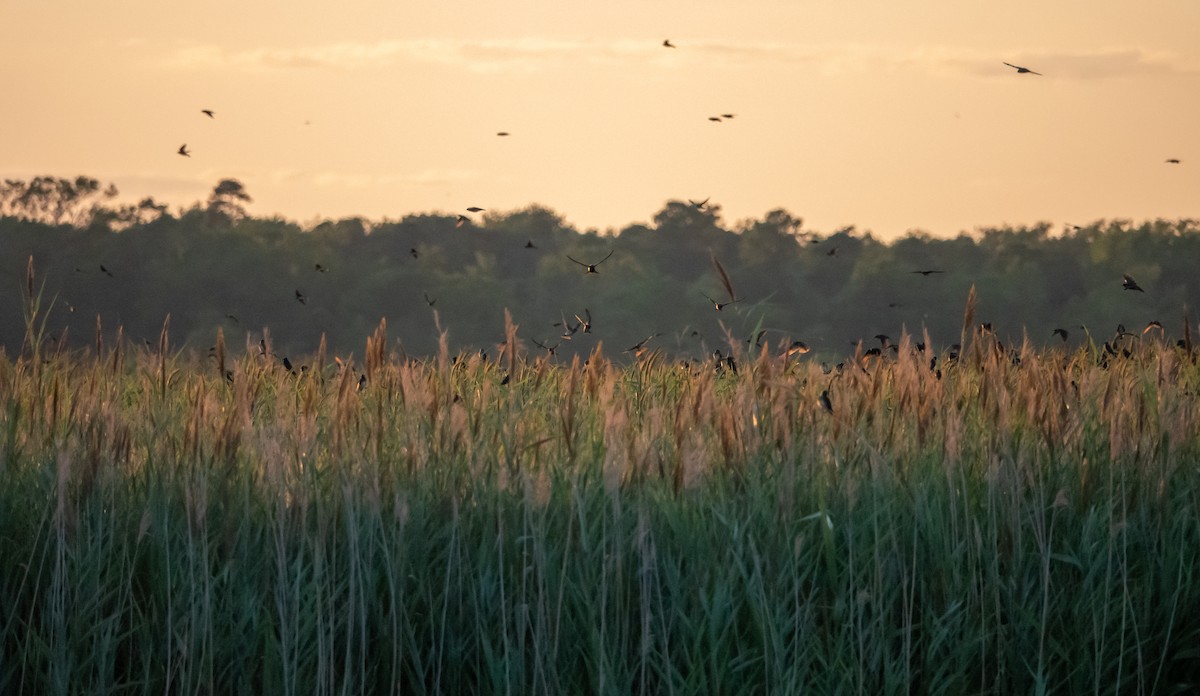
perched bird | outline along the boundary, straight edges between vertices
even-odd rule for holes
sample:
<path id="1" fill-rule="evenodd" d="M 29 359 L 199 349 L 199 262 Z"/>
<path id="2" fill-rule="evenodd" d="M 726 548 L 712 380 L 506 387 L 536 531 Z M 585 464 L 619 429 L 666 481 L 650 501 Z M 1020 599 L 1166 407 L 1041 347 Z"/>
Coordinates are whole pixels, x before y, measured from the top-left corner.
<path id="1" fill-rule="evenodd" d="M 600 261 L 593 264 L 585 263 L 577 260 L 568 255 L 567 258 L 577 264 L 585 268 L 585 274 L 598 274 L 596 267 L 604 262 L 613 255 L 614 250 L 610 250 L 609 254 Z"/>
<path id="2" fill-rule="evenodd" d="M 210 118 L 215 118 L 214 113 L 212 110 L 207 109 L 203 109 L 202 108 L 201 113 L 209 117 Z"/>
<path id="3" fill-rule="evenodd" d="M 483 212 L 484 210 L 483 208 L 472 206 L 473 207 L 468 207 L 466 210 L 473 213 Z"/>
<path id="4" fill-rule="evenodd" d="M 1061 337 L 1062 341 L 1067 342 L 1069 335 L 1067 330 L 1060 328 L 1055 328 L 1052 333 L 1052 335 L 1056 335 Z"/>
<path id="5" fill-rule="evenodd" d="M 632 352 L 636 357 L 640 357 L 648 350 L 647 343 L 659 334 L 656 333 L 651 335 L 624 351 L 625 352 Z"/>
<path id="6" fill-rule="evenodd" d="M 1181 160 L 1177 158 L 1170 158 L 1165 160 L 1165 163 L 1174 164 L 1180 164 Z"/>
<path id="7" fill-rule="evenodd" d="M 688 199 L 688 203 L 693 207 L 699 210 L 703 210 L 706 206 L 711 197 L 707 197 L 701 201 L 695 201 L 691 199 Z"/>
<path id="8" fill-rule="evenodd" d="M 1138 286 L 1137 282 L 1128 274 L 1123 274 L 1123 289 L 1128 290 L 1132 290 L 1140 292 L 1144 292 L 1144 290 Z"/>
<path id="9" fill-rule="evenodd" d="M 915 270 L 910 272 L 914 274 L 919 274 L 926 277 L 932 274 L 940 274 L 946 272 L 943 270 Z"/>
<path id="10" fill-rule="evenodd" d="M 180 156 L 190 157 L 190 153 L 187 149 L 186 143 L 181 145 L 179 149 L 177 150 L 177 154 L 182 155 Z"/>
<path id="11" fill-rule="evenodd" d="M 676 48 L 676 46 L 672 43 L 671 43 L 670 39 L 665 39 L 662 44 L 663 47 L 672 48 Z"/>
<path id="12" fill-rule="evenodd" d="M 293 372 L 293 366 L 288 357 L 287 356 L 283 356 L 281 361 L 284 368 L 290 372 Z"/>
<path id="13" fill-rule="evenodd" d="M 316 263 L 314 267 L 315 271 L 318 272 L 323 273 L 327 272 L 328 269 L 322 265 L 318 263 Z"/>
<path id="14" fill-rule="evenodd" d="M 307 297 L 303 294 L 297 289 L 294 293 L 296 299 L 303 305 L 307 305 Z"/>
<path id="15" fill-rule="evenodd" d="M 1010 63 L 1004 62 L 1004 64 L 1015 69 L 1018 74 L 1030 74 L 1037 75 L 1041 76 L 1042 74 L 1021 66 L 1014 65 Z"/>
<path id="16" fill-rule="evenodd" d="M 821 394 L 819 398 L 819 403 L 823 409 L 829 412 L 832 412 L 832 405 L 830 397 L 829 390 L 825 389 Z"/>
<path id="17" fill-rule="evenodd" d="M 524 248 L 529 249 L 535 249 L 537 248 L 532 240 L 528 240 L 524 247 Z"/>

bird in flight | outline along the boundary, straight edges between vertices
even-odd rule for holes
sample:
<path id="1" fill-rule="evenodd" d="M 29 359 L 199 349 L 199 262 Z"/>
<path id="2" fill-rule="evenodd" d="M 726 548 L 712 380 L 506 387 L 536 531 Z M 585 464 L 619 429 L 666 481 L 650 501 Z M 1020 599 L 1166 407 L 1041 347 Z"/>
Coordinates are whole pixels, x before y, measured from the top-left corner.
<path id="1" fill-rule="evenodd" d="M 317 272 L 324 273 L 328 271 L 328 268 L 319 263 L 315 263 L 314 270 Z"/>
<path id="2" fill-rule="evenodd" d="M 1152 330 L 1164 331 L 1160 322 L 1156 320 L 1151 320 L 1142 331 L 1142 335 L 1144 335 Z"/>
<path id="3" fill-rule="evenodd" d="M 431 298 L 427 293 L 423 292 L 424 299 L 428 306 L 432 307 L 436 304 L 437 298 Z"/>
<path id="4" fill-rule="evenodd" d="M 1128 290 L 1132 290 L 1140 292 L 1145 292 L 1129 274 L 1123 274 L 1123 289 Z"/>
<path id="5" fill-rule="evenodd" d="M 613 255 L 614 250 L 610 250 L 609 254 L 605 256 L 602 260 L 593 264 L 586 263 L 579 261 L 567 254 L 567 258 L 577 264 L 585 268 L 585 274 L 598 274 L 596 267 L 604 262 Z"/>
<path id="6" fill-rule="evenodd" d="M 1057 328 L 1053 330 L 1052 335 L 1056 335 L 1061 337 L 1061 338 L 1065 343 L 1068 339 L 1069 335 L 1067 330 L 1061 328 Z"/>
<path id="7" fill-rule="evenodd" d="M 215 118 L 214 112 L 212 110 L 208 109 L 202 109 L 201 112 L 210 118 Z"/>
<path id="8" fill-rule="evenodd" d="M 470 218 L 464 215 L 459 214 L 456 219 L 455 226 L 456 228 L 460 228 L 464 224 L 470 221 Z"/>
<path id="9" fill-rule="evenodd" d="M 1041 76 L 1042 74 L 1038 72 L 1032 70 L 1021 66 L 1014 65 L 1010 63 L 1004 62 L 1004 64 L 1015 69 L 1018 74 L 1031 74 Z"/>
<path id="10" fill-rule="evenodd" d="M 529 249 L 535 249 L 537 248 L 533 242 L 532 240 L 528 240 L 524 247 L 524 248 Z"/>
<path id="11" fill-rule="evenodd" d="M 724 113 L 726 114 L 721 114 L 721 118 L 726 119 L 731 119 L 735 118 L 736 115 L 731 113 Z"/>
<path id="12" fill-rule="evenodd" d="M 510 133 L 506 131 L 501 131 L 496 133 L 497 136 L 502 137 L 506 137 L 510 135 Z"/>
<path id="13" fill-rule="evenodd" d="M 419 257 L 419 253 L 417 249 L 415 248 L 410 248 L 410 254 L 414 259 L 418 259 Z"/>
<path id="14" fill-rule="evenodd" d="M 1170 158 L 1165 160 L 1165 163 L 1172 164 L 1180 164 L 1181 160 L 1177 158 Z"/>
<path id="15" fill-rule="evenodd" d="M 466 210 L 473 213 L 483 212 L 484 210 L 483 208 L 472 206 L 473 207 L 468 207 Z"/>
<path id="16" fill-rule="evenodd" d="M 623 352 L 630 352 L 634 353 L 636 357 L 640 357 L 648 350 L 647 343 L 660 334 L 656 333 L 649 336 Z"/>
<path id="17" fill-rule="evenodd" d="M 182 145 L 179 148 L 176 153 L 182 156 L 189 157 L 191 153 L 187 150 L 187 146 L 186 143 Z"/>
<path id="18" fill-rule="evenodd" d="M 235 315 L 231 313 L 227 313 L 224 317 L 236 324 L 240 324 L 240 322 Z"/>
<path id="19" fill-rule="evenodd" d="M 303 305 L 307 305 L 307 297 L 303 294 L 297 289 L 296 289 L 294 294 L 297 301 Z"/>
<path id="20" fill-rule="evenodd" d="M 98 267 L 104 274 L 111 278 L 114 277 L 113 273 L 102 264 Z"/>
<path id="21" fill-rule="evenodd" d="M 676 46 L 669 40 L 671 39 L 665 39 L 662 44 L 663 47 L 672 48 L 676 48 Z"/>
<path id="22" fill-rule="evenodd" d="M 926 277 L 932 274 L 937 274 L 944 273 L 944 270 L 915 270 L 910 272 L 914 274 L 919 274 Z"/>
<path id="23" fill-rule="evenodd" d="M 728 302 L 722 303 L 706 295 L 704 295 L 713 305 L 717 311 L 721 311 L 724 307 L 739 301 L 736 297 L 727 273 L 720 262 L 716 259 L 715 254 L 710 253 L 711 262 L 718 274 L 723 286 L 727 293 L 728 297 Z"/>
<path id="24" fill-rule="evenodd" d="M 575 318 L 579 323 L 576 329 L 582 328 L 584 333 L 591 333 L 592 319 L 589 309 L 585 308 L 585 315 L 586 319 L 582 318 L 576 313 Z"/>
<path id="25" fill-rule="evenodd" d="M 703 210 L 706 206 L 711 197 L 707 197 L 701 201 L 695 201 L 691 199 L 688 199 L 688 203 L 693 207 L 699 210 Z"/>
<path id="26" fill-rule="evenodd" d="M 709 119 L 707 120 L 714 122 L 720 123 L 722 120 L 720 117 L 712 116 L 707 118 Z"/>

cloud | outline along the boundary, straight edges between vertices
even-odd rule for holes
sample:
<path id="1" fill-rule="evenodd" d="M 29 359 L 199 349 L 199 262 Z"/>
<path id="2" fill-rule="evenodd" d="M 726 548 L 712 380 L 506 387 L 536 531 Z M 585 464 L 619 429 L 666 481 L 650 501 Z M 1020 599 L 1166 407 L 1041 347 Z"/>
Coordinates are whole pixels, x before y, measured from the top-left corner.
<path id="1" fill-rule="evenodd" d="M 770 63 L 811 66 L 823 74 L 852 74 L 913 72 L 946 76 L 1002 76 L 1008 73 L 1003 61 L 1028 66 L 1049 76 L 1066 79 L 1099 79 L 1132 76 L 1200 74 L 1200 64 L 1169 52 L 1126 47 L 1076 51 L 1019 51 L 997 52 L 958 47 L 889 48 L 872 45 L 824 45 L 769 42 L 759 43 L 701 40 L 690 43 L 679 42 L 677 49 L 664 49 L 657 40 L 626 39 L 584 40 L 525 37 L 481 40 L 428 38 L 369 42 L 343 42 L 305 47 L 234 49 L 208 44 L 194 44 L 177 48 L 164 57 L 162 63 L 173 69 L 267 72 L 295 70 L 375 70 L 415 62 L 443 65 L 481 73 L 532 73 L 565 66 L 598 65 L 656 66 L 670 69 L 701 64 L 707 67 L 740 67 Z"/>

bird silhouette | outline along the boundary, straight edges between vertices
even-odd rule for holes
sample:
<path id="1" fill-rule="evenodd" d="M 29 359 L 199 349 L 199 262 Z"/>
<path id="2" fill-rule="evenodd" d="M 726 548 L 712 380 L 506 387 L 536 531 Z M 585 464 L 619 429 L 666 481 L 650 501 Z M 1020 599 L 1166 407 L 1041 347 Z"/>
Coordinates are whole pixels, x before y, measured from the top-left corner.
<path id="1" fill-rule="evenodd" d="M 914 274 L 919 274 L 926 277 L 932 274 L 940 274 L 946 272 L 943 270 L 915 270 L 910 272 Z"/>
<path id="2" fill-rule="evenodd" d="M 473 207 L 468 207 L 466 210 L 473 213 L 483 212 L 484 210 L 483 208 L 472 206 Z"/>
<path id="3" fill-rule="evenodd" d="M 1172 164 L 1180 164 L 1181 160 L 1177 158 L 1170 158 L 1165 160 L 1165 163 Z"/>
<path id="4" fill-rule="evenodd" d="M 577 329 L 581 327 L 584 333 L 591 333 L 592 323 L 592 318 L 589 310 L 585 307 L 585 315 L 586 319 L 582 318 L 577 314 L 574 316 L 579 323 Z"/>
<path id="5" fill-rule="evenodd" d="M 720 117 L 712 116 L 708 117 L 708 121 L 715 122 L 719 123 L 723 121 Z"/>
<path id="6" fill-rule="evenodd" d="M 419 253 L 417 249 L 415 248 L 410 248 L 410 254 L 414 259 L 418 259 L 419 257 Z"/>
<path id="7" fill-rule="evenodd" d="M 567 254 L 567 258 L 577 264 L 585 268 L 585 274 L 598 274 L 597 267 L 613 255 L 614 250 L 610 250 L 609 254 L 600 261 L 593 264 L 586 263 L 579 261 Z"/>
<path id="8" fill-rule="evenodd" d="M 1052 333 L 1052 335 L 1056 335 L 1061 337 L 1062 341 L 1066 342 L 1069 337 L 1068 331 L 1064 329 L 1060 328 L 1055 328 Z"/>
<path id="9" fill-rule="evenodd" d="M 725 307 L 738 301 L 733 289 L 728 275 L 722 265 L 712 252 L 710 252 L 710 259 L 717 273 L 728 296 L 728 302 L 722 303 L 706 295 L 704 295 L 714 306 L 717 311 L 721 311 Z"/>
<path id="10" fill-rule="evenodd" d="M 1041 76 L 1042 74 L 1038 72 L 1032 70 L 1021 66 L 1014 65 L 1010 63 L 1004 62 L 1004 64 L 1015 69 L 1018 74 L 1030 74 L 1037 75 Z"/>
<path id="11" fill-rule="evenodd" d="M 303 294 L 297 288 L 294 293 L 295 297 L 299 303 L 303 305 L 307 305 L 307 297 Z"/>
<path id="12" fill-rule="evenodd" d="M 724 113 L 726 114 L 721 114 L 721 118 L 726 119 L 731 119 L 735 118 L 736 115 L 731 113 Z"/>
<path id="13" fill-rule="evenodd" d="M 811 350 L 808 345 L 802 341 L 796 340 L 791 343 L 785 351 L 784 357 L 790 357 L 796 355 L 802 355 L 807 353 Z"/>
<path id="14" fill-rule="evenodd" d="M 496 133 L 497 136 L 502 137 L 506 137 L 510 135 L 510 133 L 506 131 L 501 131 Z"/>
<path id="15" fill-rule="evenodd" d="M 524 248 L 529 249 L 535 249 L 537 248 L 532 240 L 528 240 L 524 246 Z"/>
<path id="16" fill-rule="evenodd" d="M 431 298 L 427 293 L 423 292 L 423 296 L 425 301 L 429 307 L 434 307 L 437 300 L 436 298 Z"/>
<path id="17" fill-rule="evenodd" d="M 101 272 L 102 272 L 110 278 L 114 277 L 114 274 L 102 264 L 98 266 Z"/>
<path id="18" fill-rule="evenodd" d="M 832 412 L 832 405 L 829 390 L 825 389 L 820 395 L 818 400 L 821 407 L 828 412 Z"/>
<path id="19" fill-rule="evenodd" d="M 239 320 L 234 314 L 230 313 L 225 313 L 225 318 L 230 320 L 236 324 L 240 324 Z"/>
<path id="20" fill-rule="evenodd" d="M 647 346 L 648 342 L 659 335 L 659 332 L 651 335 L 624 351 L 634 353 L 635 357 L 640 357 L 648 350 Z"/>
<path id="21" fill-rule="evenodd" d="M 669 40 L 671 39 L 665 39 L 662 43 L 663 48 L 664 47 L 671 48 L 676 48 L 676 46 Z"/>
<path id="22" fill-rule="evenodd" d="M 215 118 L 214 112 L 211 110 L 207 109 L 203 109 L 202 108 L 201 113 L 209 117 L 210 118 Z"/>
<path id="23" fill-rule="evenodd" d="M 1142 331 L 1142 335 L 1144 335 L 1152 330 L 1164 331 L 1160 322 L 1156 320 L 1151 320 Z"/>
<path id="24" fill-rule="evenodd" d="M 191 153 L 187 150 L 187 146 L 186 143 L 182 145 L 179 148 L 176 153 L 182 156 L 189 157 Z"/>
<path id="25" fill-rule="evenodd" d="M 691 199 L 688 199 L 688 203 L 693 207 L 699 210 L 703 210 L 706 206 L 711 197 L 707 197 L 701 201 L 695 201 Z"/>
<path id="26" fill-rule="evenodd" d="M 324 273 L 328 271 L 327 267 L 325 267 L 317 262 L 314 266 L 314 270 L 317 272 Z"/>
<path id="27" fill-rule="evenodd" d="M 1129 274 L 1123 274 L 1123 289 L 1128 290 L 1132 290 L 1140 292 L 1145 292 Z"/>

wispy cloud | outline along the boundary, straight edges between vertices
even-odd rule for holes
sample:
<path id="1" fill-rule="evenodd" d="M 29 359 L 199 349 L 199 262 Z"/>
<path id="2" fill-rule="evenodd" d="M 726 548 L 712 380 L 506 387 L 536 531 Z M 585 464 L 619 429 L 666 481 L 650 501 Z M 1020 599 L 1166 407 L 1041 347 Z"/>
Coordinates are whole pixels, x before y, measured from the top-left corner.
<path id="1" fill-rule="evenodd" d="M 1068 79 L 1097 79 L 1132 76 L 1200 74 L 1200 63 L 1177 54 L 1129 47 L 1074 51 L 1016 51 L 999 53 L 959 47 L 892 48 L 868 45 L 823 45 L 788 43 L 758 43 L 700 40 L 667 50 L 656 41 L 627 38 L 600 40 L 581 40 L 528 37 L 508 39 L 479 40 L 430 38 L 368 42 L 344 42 L 304 47 L 232 49 L 210 44 L 187 45 L 171 51 L 161 61 L 168 67 L 178 69 L 266 72 L 293 70 L 360 70 L 383 69 L 410 62 L 446 65 L 480 73 L 530 73 L 579 64 L 608 65 L 653 65 L 670 68 L 700 65 L 733 67 L 778 63 L 810 66 L 824 74 L 844 74 L 914 72 L 947 76 L 996 76 L 1008 73 L 1002 61 L 1024 64 L 1054 77 Z"/>

